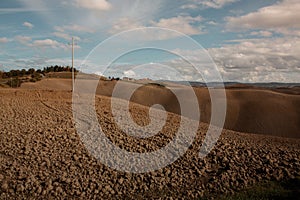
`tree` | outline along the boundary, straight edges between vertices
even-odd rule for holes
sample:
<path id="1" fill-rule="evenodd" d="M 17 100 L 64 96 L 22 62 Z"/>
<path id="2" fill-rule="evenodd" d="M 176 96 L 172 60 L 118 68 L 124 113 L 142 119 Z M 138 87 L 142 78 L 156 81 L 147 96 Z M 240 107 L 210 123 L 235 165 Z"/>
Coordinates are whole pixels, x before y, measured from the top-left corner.
<path id="1" fill-rule="evenodd" d="M 35 72 L 35 73 L 32 74 L 31 77 L 34 81 L 34 82 L 39 81 L 43 78 L 42 77 L 40 73 Z"/>
<path id="2" fill-rule="evenodd" d="M 10 70 L 10 73 L 12 77 L 16 77 L 20 75 L 20 71 L 18 70 Z"/>
<path id="3" fill-rule="evenodd" d="M 23 77 L 24 76 L 26 75 L 26 70 L 24 69 L 22 69 L 20 73 Z"/>
<path id="4" fill-rule="evenodd" d="M 3 78 L 10 78 L 11 76 L 11 72 L 4 72 L 4 74 Z"/>
<path id="5" fill-rule="evenodd" d="M 21 86 L 21 81 L 17 76 L 16 78 L 12 78 L 8 80 L 6 84 L 13 88 L 16 88 Z"/>
<path id="6" fill-rule="evenodd" d="M 35 70 L 34 68 L 30 68 L 29 70 L 28 68 L 28 73 L 31 74 L 32 74 L 36 71 Z"/>

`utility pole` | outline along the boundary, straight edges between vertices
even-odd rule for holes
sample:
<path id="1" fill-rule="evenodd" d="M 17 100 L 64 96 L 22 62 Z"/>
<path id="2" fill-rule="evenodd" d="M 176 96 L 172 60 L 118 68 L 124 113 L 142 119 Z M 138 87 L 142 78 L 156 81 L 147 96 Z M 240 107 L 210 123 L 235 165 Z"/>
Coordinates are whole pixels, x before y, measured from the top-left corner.
<path id="1" fill-rule="evenodd" d="M 74 37 L 72 37 L 72 92 L 74 92 L 74 77 L 75 79 L 74 72 Z"/>

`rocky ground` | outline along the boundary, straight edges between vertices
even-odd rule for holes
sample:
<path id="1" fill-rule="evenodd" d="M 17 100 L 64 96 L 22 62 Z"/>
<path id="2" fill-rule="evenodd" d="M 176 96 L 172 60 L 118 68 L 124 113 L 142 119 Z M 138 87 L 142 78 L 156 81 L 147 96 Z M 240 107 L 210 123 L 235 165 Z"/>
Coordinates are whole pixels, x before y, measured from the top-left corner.
<path id="1" fill-rule="evenodd" d="M 282 181 L 295 178 L 300 176 L 300 140 L 241 133 L 224 130 L 216 146 L 205 159 L 199 158 L 198 153 L 208 126 L 201 122 L 194 143 L 183 156 L 172 164 L 160 170 L 141 174 L 135 174 L 117 171 L 109 168 L 99 162 L 87 151 L 76 132 L 72 119 L 72 105 L 71 92 L 63 91 L 52 91 L 18 90 L 2 89 L 0 95 L 0 199 L 52 199 L 57 198 L 108 199 L 133 199 L 154 198 L 169 199 L 184 198 L 188 199 L 211 198 L 218 198 L 222 195 L 234 193 L 267 180 Z M 161 132 L 150 139 L 139 140 L 128 136 L 115 126 L 110 110 L 110 99 L 106 97 L 97 97 L 96 99 L 99 121 L 109 139 L 114 143 L 127 151 L 140 152 L 148 152 L 166 145 L 173 137 L 179 122 L 179 116 L 168 113 L 168 122 Z M 147 124 L 147 118 L 143 113 L 147 113 L 147 108 L 132 104 L 131 109 L 133 118 L 140 124 Z"/>

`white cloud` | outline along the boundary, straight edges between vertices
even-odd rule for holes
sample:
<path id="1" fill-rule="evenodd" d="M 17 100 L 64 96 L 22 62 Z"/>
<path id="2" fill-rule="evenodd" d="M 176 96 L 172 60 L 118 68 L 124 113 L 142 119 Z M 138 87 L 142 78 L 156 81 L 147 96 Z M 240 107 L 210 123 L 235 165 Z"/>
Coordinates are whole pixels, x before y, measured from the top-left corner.
<path id="1" fill-rule="evenodd" d="M 0 12 L 1 14 L 10 13 L 14 13 L 29 12 L 37 12 L 46 11 L 46 9 L 41 10 L 41 9 L 34 8 L 30 7 L 27 8 L 27 7 L 23 8 L 0 8 Z"/>
<path id="2" fill-rule="evenodd" d="M 136 73 L 132 70 L 130 70 L 123 72 L 123 73 L 125 77 L 134 78 L 136 77 Z"/>
<path id="3" fill-rule="evenodd" d="M 195 24 L 202 21 L 203 20 L 201 16 L 196 17 L 186 16 L 177 16 L 179 17 L 175 17 L 166 19 L 163 18 L 161 19 L 157 22 L 152 21 L 151 24 L 152 25 L 157 27 L 166 28 L 178 31 L 188 35 L 195 35 L 203 33 L 200 28 L 201 27 L 195 27 Z"/>
<path id="4" fill-rule="evenodd" d="M 103 76 L 102 72 L 98 71 L 97 71 L 93 73 L 100 76 Z"/>
<path id="5" fill-rule="evenodd" d="M 5 43 L 9 42 L 9 39 L 5 37 L 1 37 L 3 38 L 0 38 L 0 43 Z"/>
<path id="6" fill-rule="evenodd" d="M 250 13 L 242 16 L 236 17 L 230 17 L 226 18 L 228 31 L 229 30 L 265 29 L 273 30 L 280 33 L 285 33 L 291 35 L 295 30 L 299 30 L 300 26 L 300 11 L 299 13 L 300 7 L 300 0 L 284 0 L 273 5 L 261 8 L 255 12 Z M 296 31 L 298 35 L 300 31 Z"/>
<path id="7" fill-rule="evenodd" d="M 17 36 L 13 39 L 16 39 L 14 40 L 20 43 L 25 45 L 29 44 L 29 43 L 32 39 L 32 38 L 27 36 L 23 36 L 19 35 L 20 36 Z"/>
<path id="8" fill-rule="evenodd" d="M 285 35 L 286 36 L 296 36 L 300 37 L 300 29 L 289 29 L 281 28 L 283 29 L 278 29 L 277 32 Z"/>
<path id="9" fill-rule="evenodd" d="M 182 74 L 185 78 L 186 76 L 186 80 L 203 82 L 205 80 L 204 79 L 209 82 L 220 81 L 217 71 L 216 67 L 208 55 L 209 55 L 205 49 L 189 50 L 178 48 L 180 49 L 175 49 L 171 52 L 173 52 L 181 57 L 168 61 L 167 61 L 166 65 L 172 66 L 172 68 L 176 69 L 182 77 Z M 196 68 L 193 66 L 195 64 Z M 201 73 L 202 77 L 200 75 Z"/>
<path id="10" fill-rule="evenodd" d="M 300 76 L 299 65 L 300 67 L 300 41 L 292 37 L 288 38 L 244 40 L 243 42 L 241 39 L 239 44 L 227 45 L 221 48 L 217 48 L 209 49 L 209 52 L 225 78 L 231 81 L 261 81 L 259 82 L 274 81 L 298 82 L 297 78 L 295 77 Z"/>
<path id="11" fill-rule="evenodd" d="M 251 32 L 250 35 L 255 36 L 270 37 L 274 34 L 273 33 L 269 31 L 253 31 L 255 32 Z"/>
<path id="12" fill-rule="evenodd" d="M 217 48 L 207 49 L 222 76 L 224 81 L 255 82 L 299 82 L 300 72 L 300 40 L 296 40 L 293 36 L 288 38 L 269 38 L 245 40 L 239 40 L 237 44 L 232 44 Z M 211 80 L 213 80 L 216 74 L 211 65 L 206 65 L 205 58 L 203 50 L 187 50 L 177 49 L 173 51 L 184 56 L 187 60 L 195 64 L 200 68 L 202 73 Z M 173 59 L 165 64 L 176 68 L 182 74 L 190 75 L 190 80 L 194 80 L 198 76 L 194 76 L 198 73 L 193 70 L 189 63 L 181 59 Z"/>
<path id="13" fill-rule="evenodd" d="M 32 40 L 32 38 L 27 36 L 20 36 L 22 35 L 14 37 L 14 40 L 20 43 L 21 44 L 25 45 L 29 47 L 44 48 L 61 49 L 65 50 L 69 48 L 70 48 L 67 44 L 61 43 L 55 40 L 51 39 L 36 40 Z M 75 48 L 80 48 L 80 47 L 76 45 Z"/>
<path id="14" fill-rule="evenodd" d="M 233 3 L 239 1 L 237 0 L 201 0 L 203 1 L 198 1 L 200 5 L 210 8 L 214 8 L 218 9 L 223 7 L 228 4 Z"/>
<path id="15" fill-rule="evenodd" d="M 112 6 L 111 5 L 108 1 L 104 0 L 76 0 L 76 6 L 80 8 L 82 8 L 94 10 L 110 10 Z"/>
<path id="16" fill-rule="evenodd" d="M 196 0 L 190 0 L 189 3 L 182 6 L 181 5 L 181 9 L 196 9 L 201 7 L 202 8 L 210 8 L 219 9 L 223 7 L 228 4 L 233 3 L 239 1 L 237 0 L 200 0 L 202 1 Z"/>
<path id="17" fill-rule="evenodd" d="M 136 28 L 141 28 L 145 27 L 138 22 L 132 19 L 128 18 L 122 18 L 120 19 L 115 23 L 114 23 L 109 31 L 109 33 L 111 33 L 113 34 L 128 30 L 130 30 Z"/>
<path id="18" fill-rule="evenodd" d="M 219 24 L 215 21 L 210 21 L 206 23 L 209 25 L 215 26 Z"/>
<path id="19" fill-rule="evenodd" d="M 112 26 L 108 33 L 113 34 L 120 32 L 135 29 L 140 29 L 136 31 L 137 36 L 135 38 L 131 35 L 135 33 L 130 33 L 131 39 L 146 41 L 157 40 L 164 40 L 178 37 L 183 36 L 179 33 L 175 32 L 172 34 L 164 29 L 169 29 L 177 31 L 185 34 L 190 35 L 202 34 L 201 28 L 195 27 L 197 23 L 201 22 L 202 20 L 201 16 L 196 17 L 186 16 L 179 16 L 175 17 L 166 19 L 161 19 L 158 21 L 151 21 L 146 25 L 141 24 L 139 21 L 134 20 L 130 18 L 122 18 L 114 24 Z M 158 28 L 152 29 L 147 26 L 148 25 L 151 27 L 157 27 L 162 29 L 156 29 Z"/>
<path id="20" fill-rule="evenodd" d="M 94 29 L 86 26 L 75 24 L 69 24 L 71 25 L 60 26 L 56 26 L 54 27 L 57 32 L 61 32 L 70 31 L 77 32 L 90 33 L 94 33 L 95 31 Z"/>
<path id="21" fill-rule="evenodd" d="M 38 47 L 47 48 L 47 47 L 54 48 L 54 49 L 61 48 L 66 49 L 67 48 L 65 44 L 61 43 L 58 42 L 58 41 L 50 39 L 46 39 L 42 40 L 36 40 L 30 45 L 34 47 Z"/>
<path id="22" fill-rule="evenodd" d="M 195 25 L 203 20 L 201 16 L 194 17 L 188 16 L 179 16 L 177 17 L 169 18 L 165 19 L 163 18 L 158 21 L 150 21 L 150 26 L 153 27 L 158 27 L 162 28 L 175 30 L 182 33 L 189 35 L 194 35 L 203 33 L 200 28 Z M 144 25 L 143 25 L 139 22 L 135 20 L 128 18 L 122 18 L 116 22 L 108 32 L 113 34 L 116 33 L 137 28 L 145 28 L 148 26 Z M 173 37 L 174 36 L 159 35 L 155 38 L 166 39 Z M 147 38 L 149 37 L 144 37 Z"/>
<path id="23" fill-rule="evenodd" d="M 56 37 L 61 38 L 66 40 L 70 40 L 69 41 L 73 38 L 72 37 L 77 41 L 80 41 L 81 40 L 80 37 L 76 36 L 72 36 L 69 34 L 62 32 L 55 32 L 52 34 Z"/>
<path id="24" fill-rule="evenodd" d="M 24 26 L 30 29 L 31 29 L 35 26 L 31 23 L 29 22 L 24 22 L 23 25 Z"/>
<path id="25" fill-rule="evenodd" d="M 189 9 L 194 10 L 192 9 L 196 9 L 199 7 L 195 4 L 187 4 L 183 5 L 179 8 L 184 9 Z"/>

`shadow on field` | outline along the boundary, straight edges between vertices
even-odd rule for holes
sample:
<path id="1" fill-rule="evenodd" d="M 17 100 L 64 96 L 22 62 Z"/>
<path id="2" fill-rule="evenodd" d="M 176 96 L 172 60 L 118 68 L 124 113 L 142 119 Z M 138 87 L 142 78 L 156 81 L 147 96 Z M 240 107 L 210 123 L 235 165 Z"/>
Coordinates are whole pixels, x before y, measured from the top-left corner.
<path id="1" fill-rule="evenodd" d="M 270 199 L 275 200 L 290 199 L 297 200 L 295 199 L 300 199 L 300 177 L 299 177 L 285 181 L 280 182 L 276 181 L 270 181 L 262 183 L 242 191 L 236 193 L 232 195 L 226 195 L 228 196 L 218 198 L 218 199 L 231 200 L 244 200 L 248 199 L 259 200 L 266 200 Z"/>

